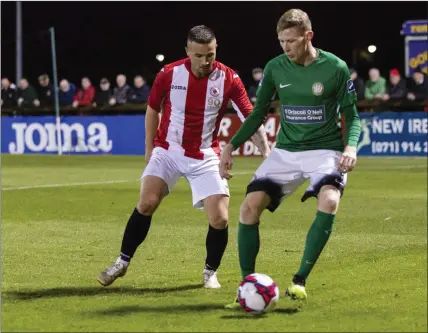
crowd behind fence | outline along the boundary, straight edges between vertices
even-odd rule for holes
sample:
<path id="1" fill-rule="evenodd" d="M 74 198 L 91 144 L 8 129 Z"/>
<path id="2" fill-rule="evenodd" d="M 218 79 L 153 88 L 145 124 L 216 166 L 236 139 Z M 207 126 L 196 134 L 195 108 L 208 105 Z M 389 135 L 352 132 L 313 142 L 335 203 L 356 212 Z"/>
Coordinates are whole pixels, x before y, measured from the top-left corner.
<path id="1" fill-rule="evenodd" d="M 144 78 L 140 75 L 135 76 L 131 85 L 125 74 L 119 74 L 115 79 L 115 84 L 113 88 L 109 79 L 105 77 L 100 80 L 98 87 L 94 85 L 89 77 L 82 77 L 79 89 L 73 83 L 64 78 L 60 80 L 57 90 L 61 115 L 121 114 L 133 114 L 144 113 L 151 88 Z M 410 78 L 403 78 L 397 69 L 390 69 L 388 80 L 382 77 L 378 69 L 373 68 L 368 72 L 369 79 L 365 81 L 359 77 L 358 72 L 351 67 L 350 71 L 358 99 L 357 106 L 360 112 L 371 111 L 428 111 L 428 78 L 425 74 L 426 69 L 417 68 Z M 38 86 L 33 85 L 27 78 L 22 78 L 17 85 L 12 82 L 6 77 L 2 78 L 1 103 L 3 116 L 17 115 L 43 115 L 54 114 L 54 88 L 48 74 L 43 74 L 38 77 Z M 263 69 L 255 68 L 252 72 L 252 81 L 246 86 L 248 95 L 252 103 L 256 102 L 256 93 L 259 82 L 262 77 Z M 276 95 L 271 102 L 270 113 L 276 113 L 280 112 L 280 104 Z M 232 111 L 231 104 L 227 108 Z"/>

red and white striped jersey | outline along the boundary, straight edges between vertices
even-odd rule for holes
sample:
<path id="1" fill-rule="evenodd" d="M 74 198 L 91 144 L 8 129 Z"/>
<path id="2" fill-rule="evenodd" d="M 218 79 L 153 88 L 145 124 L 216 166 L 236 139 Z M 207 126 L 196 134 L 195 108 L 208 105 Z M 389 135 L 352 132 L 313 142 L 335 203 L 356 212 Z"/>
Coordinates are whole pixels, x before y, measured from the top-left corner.
<path id="1" fill-rule="evenodd" d="M 202 160 L 208 157 L 220 154 L 218 135 L 220 122 L 224 115 L 230 99 L 242 122 L 250 114 L 253 108 L 242 82 L 238 75 L 230 68 L 219 62 L 214 62 L 213 72 L 207 77 L 198 78 L 191 72 L 190 59 L 187 58 L 164 66 L 158 74 L 152 87 L 148 102 L 149 106 L 158 112 L 162 111 L 161 121 L 154 142 L 155 146 L 168 149 L 172 146 L 181 148 L 185 156 Z"/>

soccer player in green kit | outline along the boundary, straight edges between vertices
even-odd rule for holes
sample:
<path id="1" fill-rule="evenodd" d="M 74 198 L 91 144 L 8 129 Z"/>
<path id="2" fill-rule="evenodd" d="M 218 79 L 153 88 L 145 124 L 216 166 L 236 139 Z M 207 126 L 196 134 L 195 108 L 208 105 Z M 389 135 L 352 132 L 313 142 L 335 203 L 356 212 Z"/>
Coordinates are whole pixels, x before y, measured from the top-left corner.
<path id="1" fill-rule="evenodd" d="M 259 229 L 260 217 L 265 208 L 273 212 L 285 198 L 293 193 L 305 180 L 309 178 L 310 184 L 302 198 L 302 202 L 311 197 L 317 198 L 317 210 L 315 219 L 307 235 L 305 247 L 300 267 L 286 291 L 286 295 L 294 299 L 303 300 L 307 298 L 305 286 L 308 277 L 330 236 L 340 200 L 346 184 L 347 175 L 356 165 L 356 148 L 360 135 L 360 122 L 355 103 L 356 97 L 355 89 L 346 63 L 333 54 L 314 47 L 311 41 L 314 35 L 309 17 L 306 13 L 298 9 L 291 9 L 283 14 L 277 25 L 278 40 L 285 53 L 273 59 L 265 66 L 264 75 L 258 89 L 256 104 L 253 111 L 223 150 L 220 165 L 220 175 L 227 179 L 231 179 L 232 152 L 252 136 L 260 125 L 265 121 L 272 96 L 277 90 L 281 104 L 280 127 L 277 137 L 276 146 L 256 171 L 247 189 L 247 195 L 240 209 L 240 220 L 238 232 L 238 249 L 242 278 L 255 272 L 255 264 L 260 245 L 259 238 Z M 340 113 L 344 122 L 343 135 L 339 119 Z M 236 301 L 225 307 L 239 307 Z"/>

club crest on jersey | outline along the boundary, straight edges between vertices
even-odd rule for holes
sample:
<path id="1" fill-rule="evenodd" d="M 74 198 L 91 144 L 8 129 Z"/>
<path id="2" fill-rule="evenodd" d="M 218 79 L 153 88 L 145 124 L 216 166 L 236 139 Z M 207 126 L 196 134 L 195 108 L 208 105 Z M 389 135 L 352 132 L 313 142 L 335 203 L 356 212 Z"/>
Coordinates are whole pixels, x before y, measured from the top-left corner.
<path id="1" fill-rule="evenodd" d="M 322 83 L 318 82 L 317 82 L 312 85 L 312 91 L 314 95 L 318 96 L 322 95 L 324 91 L 324 87 Z"/>
<path id="2" fill-rule="evenodd" d="M 355 87 L 352 79 L 351 79 L 347 81 L 347 87 L 348 93 L 350 93 L 354 91 L 355 91 Z"/>
<path id="3" fill-rule="evenodd" d="M 216 87 L 211 87 L 210 92 L 210 94 L 214 97 L 218 97 L 220 92 L 218 88 Z"/>

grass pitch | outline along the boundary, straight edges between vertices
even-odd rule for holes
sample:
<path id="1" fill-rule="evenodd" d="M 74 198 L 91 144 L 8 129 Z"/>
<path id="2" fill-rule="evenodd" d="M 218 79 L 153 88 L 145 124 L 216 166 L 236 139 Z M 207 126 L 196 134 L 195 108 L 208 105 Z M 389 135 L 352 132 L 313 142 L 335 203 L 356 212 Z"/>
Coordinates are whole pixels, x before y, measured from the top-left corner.
<path id="1" fill-rule="evenodd" d="M 136 254 L 126 276 L 105 289 L 96 282 L 96 274 L 111 264 L 118 255 L 124 227 L 138 199 L 139 189 L 138 179 L 145 165 L 142 157 L 98 156 L 14 156 L 2 155 L 2 331 L 101 331 L 201 332 L 284 331 L 368 331 L 427 331 L 427 159 L 359 159 L 357 167 L 350 175 L 331 238 L 310 277 L 307 284 L 308 300 L 301 308 L 283 297 L 285 289 L 299 265 L 306 234 L 312 222 L 316 207 L 314 198 L 300 204 L 306 183 L 273 214 L 264 212 L 261 228 L 261 247 L 256 270 L 271 276 L 280 287 L 281 297 L 276 311 L 261 317 L 253 317 L 239 311 L 228 311 L 222 307 L 233 300 L 240 278 L 236 241 L 239 207 L 252 174 L 260 162 L 261 158 L 235 158 L 234 170 L 237 174 L 229 183 L 231 192 L 230 217 L 230 241 L 218 274 L 222 289 L 205 291 L 200 285 L 205 253 L 205 238 L 208 226 L 204 213 L 191 207 L 191 191 L 185 179 L 180 181 L 155 214 L 148 237 Z"/>

